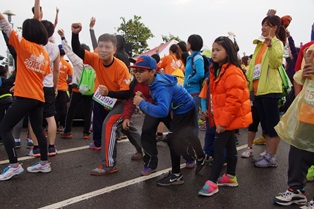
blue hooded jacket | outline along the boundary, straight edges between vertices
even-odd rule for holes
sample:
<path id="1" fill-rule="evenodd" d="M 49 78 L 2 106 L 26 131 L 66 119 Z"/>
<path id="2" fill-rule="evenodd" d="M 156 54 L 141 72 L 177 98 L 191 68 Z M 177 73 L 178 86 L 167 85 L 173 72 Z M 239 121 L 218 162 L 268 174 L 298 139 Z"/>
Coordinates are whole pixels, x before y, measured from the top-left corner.
<path id="1" fill-rule="evenodd" d="M 142 111 L 151 116 L 157 118 L 163 118 L 168 115 L 170 110 L 172 110 L 174 114 L 184 114 L 191 110 L 195 105 L 193 99 L 189 93 L 181 86 L 177 84 L 177 78 L 171 75 L 165 74 L 156 73 L 156 76 L 153 82 L 149 87 L 153 101 L 153 104 L 144 100 L 141 101 L 139 105 Z"/>

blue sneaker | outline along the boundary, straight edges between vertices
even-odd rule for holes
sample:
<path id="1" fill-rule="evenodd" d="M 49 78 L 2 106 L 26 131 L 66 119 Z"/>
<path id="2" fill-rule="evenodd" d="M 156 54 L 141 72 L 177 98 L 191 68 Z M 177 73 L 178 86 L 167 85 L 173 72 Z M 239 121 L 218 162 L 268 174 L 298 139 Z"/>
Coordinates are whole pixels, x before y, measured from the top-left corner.
<path id="1" fill-rule="evenodd" d="M 27 155 L 29 156 L 40 157 L 41 153 L 40 155 L 40 151 L 38 147 L 34 148 L 32 148 L 28 151 Z"/>
<path id="2" fill-rule="evenodd" d="M 34 145 L 32 140 L 28 140 L 27 144 L 27 148 L 29 148 L 29 149 L 33 147 Z"/>
<path id="3" fill-rule="evenodd" d="M 14 176 L 19 175 L 24 172 L 24 170 L 20 163 L 18 166 L 19 167 L 14 168 L 10 166 L 6 167 L 0 175 L 0 181 L 3 181 L 11 179 Z"/>
<path id="4" fill-rule="evenodd" d="M 19 149 L 21 146 L 21 142 L 19 141 L 15 141 L 15 149 Z"/>
<path id="5" fill-rule="evenodd" d="M 143 176 L 147 176 L 157 171 L 156 170 L 156 169 L 149 168 L 145 168 L 141 171 L 141 175 Z"/>

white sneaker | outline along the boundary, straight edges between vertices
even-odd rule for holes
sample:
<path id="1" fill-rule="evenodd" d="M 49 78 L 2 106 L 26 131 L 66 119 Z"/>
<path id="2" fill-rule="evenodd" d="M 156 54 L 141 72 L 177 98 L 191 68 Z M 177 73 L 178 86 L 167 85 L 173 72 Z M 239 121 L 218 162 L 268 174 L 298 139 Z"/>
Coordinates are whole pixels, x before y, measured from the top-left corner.
<path id="1" fill-rule="evenodd" d="M 20 163 L 18 166 L 19 167 L 14 168 L 9 165 L 10 166 L 6 167 L 0 175 L 0 181 L 3 181 L 11 179 L 12 177 L 20 174 L 24 172 L 24 170 Z"/>
<path id="2" fill-rule="evenodd" d="M 50 163 L 40 164 L 42 163 L 38 162 L 36 163 L 31 166 L 27 167 L 27 171 L 31 173 L 39 173 L 37 172 L 47 173 L 51 171 L 51 168 Z"/>
<path id="3" fill-rule="evenodd" d="M 253 156 L 253 149 L 248 147 L 241 155 L 242 158 L 248 158 L 252 156 Z"/>
<path id="4" fill-rule="evenodd" d="M 260 152 L 260 156 L 265 156 L 266 154 L 266 150 L 264 150 L 261 154 Z"/>
<path id="5" fill-rule="evenodd" d="M 314 200 L 309 201 L 306 205 L 305 205 L 299 208 L 302 209 L 314 209 Z"/>

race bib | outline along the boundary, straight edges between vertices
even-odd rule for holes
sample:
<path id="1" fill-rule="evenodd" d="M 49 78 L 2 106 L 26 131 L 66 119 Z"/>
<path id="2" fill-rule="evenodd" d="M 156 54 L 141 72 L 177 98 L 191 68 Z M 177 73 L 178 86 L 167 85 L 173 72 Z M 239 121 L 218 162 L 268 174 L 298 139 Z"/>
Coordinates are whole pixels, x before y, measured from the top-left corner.
<path id="1" fill-rule="evenodd" d="M 261 68 L 261 64 L 258 64 L 254 66 L 253 79 L 254 80 L 258 80 L 260 78 Z"/>
<path id="2" fill-rule="evenodd" d="M 303 100 L 304 98 L 303 102 L 300 107 L 300 111 L 298 117 L 299 120 L 305 123 L 314 124 L 314 87 L 313 83 L 308 83 L 304 90 L 305 90 Z"/>
<path id="3" fill-rule="evenodd" d="M 314 87 L 312 83 L 308 83 L 307 88 L 306 86 L 305 92 L 304 99 L 307 104 L 314 106 Z"/>
<path id="4" fill-rule="evenodd" d="M 97 102 L 106 108 L 106 109 L 111 110 L 114 106 L 117 100 L 116 98 L 112 98 L 107 96 L 102 96 L 99 92 L 99 86 L 93 96 L 93 100 Z"/>

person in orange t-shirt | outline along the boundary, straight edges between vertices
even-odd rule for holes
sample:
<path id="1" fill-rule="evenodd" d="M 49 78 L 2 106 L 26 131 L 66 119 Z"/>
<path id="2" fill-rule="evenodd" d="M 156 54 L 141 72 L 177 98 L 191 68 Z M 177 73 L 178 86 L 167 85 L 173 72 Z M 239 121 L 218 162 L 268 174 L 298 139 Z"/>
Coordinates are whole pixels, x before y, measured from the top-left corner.
<path id="1" fill-rule="evenodd" d="M 44 102 L 43 79 L 50 71 L 50 60 L 48 55 L 42 45 L 45 45 L 48 41 L 48 35 L 46 30 L 42 23 L 35 19 L 26 19 L 23 23 L 22 37 L 20 37 L 12 28 L 0 12 L 0 28 L 6 33 L 9 38 L 9 44 L 13 46 L 17 54 L 17 71 L 14 94 L 15 98 L 11 106 L 8 110 L 0 125 L 0 136 L 3 140 L 4 144 L 9 160 L 10 165 L 0 174 L 0 181 L 11 179 L 14 176 L 21 174 L 24 170 L 22 166 L 18 163 L 17 154 L 15 150 L 14 141 L 11 131 L 16 124 L 27 114 L 29 115 L 31 125 L 34 127 L 34 132 L 38 139 L 41 155 L 40 162 L 33 165 L 27 168 L 27 171 L 32 173 L 39 172 L 43 172 L 47 173 L 51 171 L 51 167 L 48 161 L 47 144 L 47 140 L 42 129 L 43 110 Z"/>
<path id="2" fill-rule="evenodd" d="M 98 39 L 98 55 L 94 53 L 84 50 L 80 46 L 78 33 L 83 29 L 81 23 L 72 23 L 72 47 L 74 52 L 87 64 L 91 65 L 94 69 L 96 73 L 96 79 L 99 85 L 94 94 L 93 117 L 93 140 L 94 142 L 89 145 L 92 150 L 101 150 L 101 162 L 97 168 L 91 171 L 91 175 L 101 176 L 106 174 L 118 172 L 116 165 L 116 130 L 119 123 L 122 119 L 123 108 L 125 100 L 129 98 L 130 92 L 129 88 L 130 78 L 128 67 L 120 60 L 114 57 L 117 49 L 117 40 L 114 35 L 106 34 L 101 35 Z"/>
<path id="3" fill-rule="evenodd" d="M 66 110 L 67 112 L 66 104 L 69 99 L 68 92 L 68 84 L 72 82 L 73 69 L 72 68 L 71 64 L 64 59 L 65 52 L 62 48 L 62 45 L 59 45 L 60 59 L 60 63 L 59 65 L 60 71 L 58 83 L 58 93 L 55 102 L 56 116 L 56 122 L 58 127 L 57 132 L 62 133 L 65 126 Z"/>

